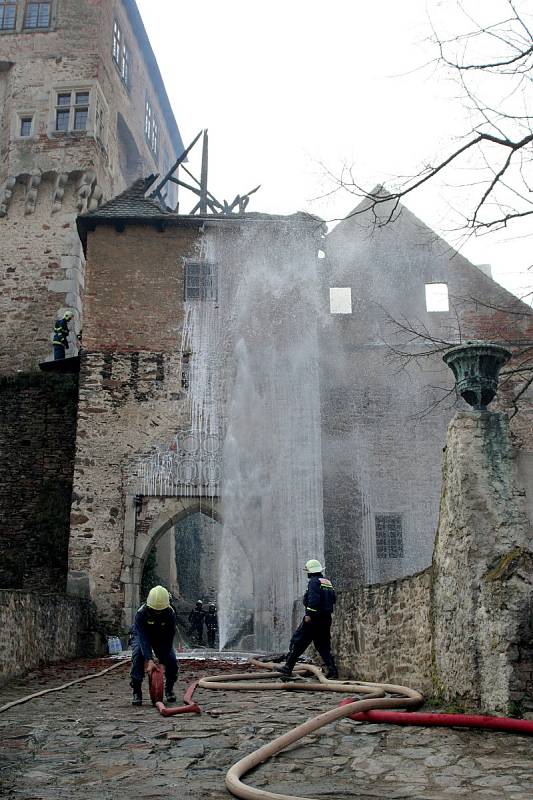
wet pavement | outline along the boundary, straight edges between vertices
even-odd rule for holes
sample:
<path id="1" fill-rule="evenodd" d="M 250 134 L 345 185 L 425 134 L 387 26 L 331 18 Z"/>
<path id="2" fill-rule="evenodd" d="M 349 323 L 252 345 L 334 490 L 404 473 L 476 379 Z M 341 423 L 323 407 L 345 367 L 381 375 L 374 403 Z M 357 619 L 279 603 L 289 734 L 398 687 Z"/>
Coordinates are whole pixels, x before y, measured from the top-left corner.
<path id="1" fill-rule="evenodd" d="M 13 708 L 0 714 L 0 797 L 29 800 L 115 800 L 127 798 L 221 799 L 230 797 L 224 786 L 224 774 L 233 763 L 281 733 L 336 704 L 342 696 L 323 693 L 305 695 L 288 692 L 227 692 L 199 689 L 194 696 L 204 710 L 201 716 L 188 714 L 163 719 L 146 699 L 142 708 L 131 707 L 126 664 L 104 676 Z M 358 723 L 342 720 L 298 743 L 251 773 L 245 782 L 270 791 L 317 798 L 372 798 L 434 800 L 468 797 L 477 800 L 530 800 L 533 796 L 533 737 L 473 730 L 403 727 Z M 80 660 L 42 670 L 0 689 L 0 705 L 27 694 L 65 682 L 111 665 L 110 658 L 90 662 Z M 178 695 L 184 693 L 186 682 L 205 674 L 217 674 L 224 666 L 235 672 L 235 666 L 198 661 L 182 661 Z"/>

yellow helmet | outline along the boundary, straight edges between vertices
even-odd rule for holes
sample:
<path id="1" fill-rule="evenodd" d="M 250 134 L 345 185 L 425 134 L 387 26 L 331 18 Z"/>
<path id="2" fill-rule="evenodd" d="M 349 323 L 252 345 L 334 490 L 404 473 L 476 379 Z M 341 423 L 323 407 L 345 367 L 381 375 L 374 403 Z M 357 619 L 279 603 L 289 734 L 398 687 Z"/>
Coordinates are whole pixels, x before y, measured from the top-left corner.
<path id="1" fill-rule="evenodd" d="M 323 571 L 323 567 L 319 561 L 315 559 L 311 559 L 306 562 L 304 570 L 310 574 L 320 573 Z"/>
<path id="2" fill-rule="evenodd" d="M 69 311 L 66 311 L 64 315 L 63 315 L 65 320 L 66 319 L 67 321 L 72 319 L 73 317 L 73 312 Z"/>
<path id="3" fill-rule="evenodd" d="M 150 608 L 158 611 L 166 609 L 170 606 L 170 599 L 169 592 L 163 586 L 157 585 L 150 590 L 145 604 Z"/>

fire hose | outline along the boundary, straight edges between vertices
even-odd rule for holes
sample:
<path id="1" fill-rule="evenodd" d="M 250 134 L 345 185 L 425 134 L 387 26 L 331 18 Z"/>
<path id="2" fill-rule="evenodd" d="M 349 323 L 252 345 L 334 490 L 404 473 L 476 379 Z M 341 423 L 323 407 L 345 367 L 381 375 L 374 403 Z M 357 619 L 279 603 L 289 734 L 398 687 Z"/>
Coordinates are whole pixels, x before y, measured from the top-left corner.
<path id="1" fill-rule="evenodd" d="M 326 725 L 346 717 L 358 721 L 381 722 L 406 725 L 438 725 L 488 728 L 533 735 L 533 722 L 524 720 L 471 715 L 382 711 L 377 709 L 410 708 L 418 706 L 423 702 L 423 696 L 418 692 L 405 686 L 364 682 L 329 681 L 317 666 L 311 665 L 297 665 L 295 671 L 298 675 L 311 674 L 318 678 L 317 682 L 297 682 L 273 684 L 264 679 L 281 678 L 276 664 L 252 659 L 251 663 L 262 668 L 268 667 L 270 672 L 232 674 L 224 676 L 212 676 L 201 679 L 198 683 L 201 688 L 232 690 L 256 690 L 327 691 L 368 695 L 365 699 L 345 699 L 337 707 L 310 719 L 236 762 L 226 774 L 225 785 L 232 794 L 243 800 L 313 800 L 312 798 L 274 793 L 248 786 L 240 780 L 251 770 L 295 742 Z"/>
<path id="2" fill-rule="evenodd" d="M 533 735 L 533 721 L 509 718 L 474 715 L 404 712 L 381 710 L 395 708 L 414 708 L 423 702 L 423 696 L 415 690 L 399 685 L 364 682 L 327 680 L 319 668 L 310 664 L 298 664 L 294 671 L 298 677 L 309 674 L 318 680 L 311 682 L 300 681 L 272 683 L 272 679 L 282 677 L 277 664 L 252 659 L 250 663 L 267 671 L 208 676 L 190 684 L 185 693 L 183 706 L 168 708 L 163 704 L 163 670 L 157 665 L 149 677 L 150 695 L 153 703 L 161 715 L 165 717 L 183 713 L 201 713 L 201 709 L 192 699 L 197 686 L 208 689 L 237 690 L 326 691 L 336 693 L 366 695 L 366 699 L 345 698 L 338 706 L 310 719 L 239 760 L 228 770 L 225 780 L 226 788 L 235 796 L 244 800 L 312 800 L 312 798 L 273 793 L 246 785 L 241 780 L 248 772 L 297 741 L 328 724 L 344 718 L 361 721 L 406 725 L 473 727 Z M 39 691 L 0 706 L 0 712 L 52 692 L 59 692 L 69 687 L 104 675 L 129 663 L 131 659 L 124 659 L 103 670 L 45 690 Z"/>

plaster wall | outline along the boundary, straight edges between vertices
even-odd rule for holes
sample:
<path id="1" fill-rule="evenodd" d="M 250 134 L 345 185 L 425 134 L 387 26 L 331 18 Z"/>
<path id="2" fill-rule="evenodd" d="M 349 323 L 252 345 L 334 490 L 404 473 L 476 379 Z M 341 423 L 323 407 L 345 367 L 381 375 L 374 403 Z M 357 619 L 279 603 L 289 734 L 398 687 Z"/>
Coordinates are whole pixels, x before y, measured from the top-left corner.
<path id="1" fill-rule="evenodd" d="M 442 362 L 441 353 L 427 355 L 433 348 L 429 342 L 416 341 L 400 327 L 411 324 L 437 339 L 454 343 L 469 338 L 527 342 L 533 335 L 533 312 L 453 250 L 404 207 L 389 224 L 381 225 L 362 203 L 358 213 L 342 222 L 327 236 L 326 259 L 322 260 L 323 306 L 329 308 L 329 287 L 351 288 L 352 314 L 323 314 L 320 328 L 324 505 L 326 540 L 326 560 L 329 574 L 341 588 L 360 581 L 373 583 L 394 579 L 421 570 L 430 564 L 438 516 L 441 481 L 440 456 L 447 426 L 455 407 L 464 408 L 462 401 L 455 402 L 453 374 Z M 401 514 L 403 533 L 403 557 L 378 557 L 376 542 L 376 514 Z M 511 420 L 515 443 L 527 452 L 533 452 L 533 395 L 531 390 L 524 395 L 520 413 Z M 448 285 L 450 312 L 427 312 L 424 287 L 435 282 Z M 516 381 L 502 386 L 493 408 L 509 408 Z M 414 360 L 396 358 L 394 348 L 424 357 Z M 385 220 L 390 209 L 385 204 L 378 213 Z"/>

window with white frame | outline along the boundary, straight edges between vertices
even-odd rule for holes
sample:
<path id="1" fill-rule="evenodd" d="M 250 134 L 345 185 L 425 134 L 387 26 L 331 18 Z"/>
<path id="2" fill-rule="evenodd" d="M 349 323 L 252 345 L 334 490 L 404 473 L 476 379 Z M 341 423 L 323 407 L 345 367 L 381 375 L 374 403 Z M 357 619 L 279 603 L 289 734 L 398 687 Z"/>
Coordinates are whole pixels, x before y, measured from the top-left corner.
<path id="1" fill-rule="evenodd" d="M 50 27 L 51 19 L 51 2 L 28 2 L 26 6 L 24 22 L 24 27 L 27 29 L 47 29 Z"/>
<path id="2" fill-rule="evenodd" d="M 184 269 L 185 276 L 184 291 L 184 299 L 187 301 L 217 301 L 218 295 L 217 268 L 215 264 L 204 262 L 186 262 Z"/>
<path id="3" fill-rule="evenodd" d="M 426 305 L 426 310 L 429 312 L 447 312 L 449 308 L 448 288 L 447 284 L 441 283 L 431 283 L 425 285 Z"/>
<path id="4" fill-rule="evenodd" d="M 14 31 L 16 26 L 17 6 L 17 0 L 2 0 L 0 3 L 0 30 L 7 31 Z"/>
<path id="5" fill-rule="evenodd" d="M 402 515 L 397 513 L 383 513 L 375 515 L 376 553 L 378 559 L 395 558 L 403 558 L 404 553 L 403 544 Z"/>
<path id="6" fill-rule="evenodd" d="M 56 92 L 55 123 L 55 132 L 65 133 L 70 132 L 82 132 L 87 130 L 89 113 L 90 99 L 90 92 L 88 88 L 82 90 L 62 91 Z"/>
<path id="7" fill-rule="evenodd" d="M 130 81 L 130 53 L 121 28 L 117 20 L 114 20 L 113 27 L 113 42 L 112 49 L 113 59 L 118 70 L 122 80 L 126 87 L 129 87 Z"/>
<path id="8" fill-rule="evenodd" d="M 156 156 L 158 155 L 159 139 L 158 125 L 151 105 L 149 100 L 147 98 L 145 105 L 145 138 L 153 154 Z"/>

